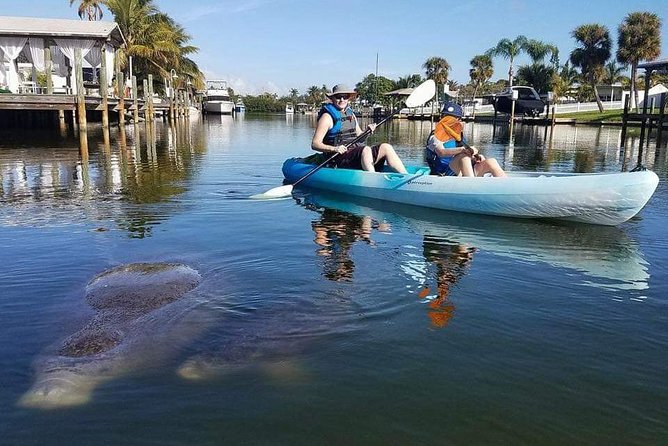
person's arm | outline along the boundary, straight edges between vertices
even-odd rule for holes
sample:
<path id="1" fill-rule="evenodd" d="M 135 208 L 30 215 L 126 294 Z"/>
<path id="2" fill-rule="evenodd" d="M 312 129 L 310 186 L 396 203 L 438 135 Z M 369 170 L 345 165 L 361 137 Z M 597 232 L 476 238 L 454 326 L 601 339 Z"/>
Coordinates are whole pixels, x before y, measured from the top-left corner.
<path id="1" fill-rule="evenodd" d="M 319 119 L 313 136 L 311 145 L 312 149 L 326 154 L 343 153 L 348 149 L 344 145 L 336 146 L 328 145 L 323 142 L 326 134 L 334 126 L 333 120 L 329 114 L 323 113 Z"/>
<path id="2" fill-rule="evenodd" d="M 471 152 L 464 147 L 448 148 L 444 147 L 444 143 L 432 136 L 430 139 L 430 149 L 435 152 L 438 156 L 442 158 L 447 157 L 452 157 L 463 153 L 470 156 Z"/>

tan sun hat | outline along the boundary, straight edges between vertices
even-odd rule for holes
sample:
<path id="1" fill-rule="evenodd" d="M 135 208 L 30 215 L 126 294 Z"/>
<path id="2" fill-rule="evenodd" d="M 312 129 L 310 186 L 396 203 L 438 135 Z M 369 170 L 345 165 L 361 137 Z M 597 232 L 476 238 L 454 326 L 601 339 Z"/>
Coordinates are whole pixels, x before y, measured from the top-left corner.
<path id="1" fill-rule="evenodd" d="M 333 98 L 331 97 L 338 94 L 348 94 L 352 96 L 350 99 L 354 99 L 358 94 L 355 90 L 351 88 L 344 84 L 337 84 L 332 88 L 332 92 L 325 95 L 329 98 Z"/>

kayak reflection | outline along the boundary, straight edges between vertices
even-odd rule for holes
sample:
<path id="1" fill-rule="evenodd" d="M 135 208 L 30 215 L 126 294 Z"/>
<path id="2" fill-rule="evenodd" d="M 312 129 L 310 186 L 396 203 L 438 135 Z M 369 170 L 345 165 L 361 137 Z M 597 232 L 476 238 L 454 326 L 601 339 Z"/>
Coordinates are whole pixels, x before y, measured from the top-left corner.
<path id="1" fill-rule="evenodd" d="M 580 284 L 613 290 L 643 290 L 648 288 L 648 265 L 639 249 L 636 241 L 631 238 L 620 228 L 572 224 L 568 225 L 529 220 L 509 219 L 435 210 L 332 193 L 303 189 L 296 198 L 308 207 L 319 209 L 324 214 L 325 210 L 331 213 L 347 213 L 345 219 L 358 219 L 360 226 L 366 217 L 370 222 L 385 222 L 392 225 L 393 231 L 407 230 L 427 239 L 434 238 L 443 243 L 462 246 L 468 250 L 472 248 L 525 262 L 542 262 L 558 268 L 567 268 L 581 273 Z M 346 256 L 351 244 L 356 240 L 364 240 L 359 229 L 341 228 L 337 231 L 352 231 L 344 243 L 342 247 L 326 247 L 332 252 L 342 248 Z M 333 233 L 330 224 L 330 241 Z"/>

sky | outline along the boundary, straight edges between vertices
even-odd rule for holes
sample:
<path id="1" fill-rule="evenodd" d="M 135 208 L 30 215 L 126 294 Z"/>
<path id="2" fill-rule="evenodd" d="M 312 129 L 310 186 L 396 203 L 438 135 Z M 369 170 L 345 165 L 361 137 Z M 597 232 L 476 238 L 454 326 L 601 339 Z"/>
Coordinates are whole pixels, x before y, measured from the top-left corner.
<path id="1" fill-rule="evenodd" d="M 662 19 L 662 59 L 668 58 L 668 0 L 329 0 L 153 0 L 157 7 L 185 28 L 200 51 L 192 57 L 208 79 L 226 79 L 238 94 L 258 94 L 265 91 L 285 95 L 294 87 L 302 94 L 310 87 L 343 83 L 353 86 L 369 74 L 375 74 L 378 60 L 378 75 L 393 79 L 417 73 L 424 75 L 423 64 L 429 57 L 444 57 L 451 66 L 450 78 L 462 84 L 469 81 L 470 59 L 494 46 L 502 38 L 514 39 L 519 34 L 558 46 L 562 64 L 576 45 L 570 32 L 581 24 L 598 23 L 608 27 L 616 51 L 617 28 L 629 12 L 647 11 L 656 13 Z M 0 0 L 0 15 L 77 19 L 78 0 L 71 7 L 68 0 Z M 492 80 L 507 78 L 508 61 L 498 57 L 493 59 L 495 71 Z M 515 61 L 515 67 L 528 62 L 525 55 Z M 102 20 L 114 20 L 108 11 Z"/>

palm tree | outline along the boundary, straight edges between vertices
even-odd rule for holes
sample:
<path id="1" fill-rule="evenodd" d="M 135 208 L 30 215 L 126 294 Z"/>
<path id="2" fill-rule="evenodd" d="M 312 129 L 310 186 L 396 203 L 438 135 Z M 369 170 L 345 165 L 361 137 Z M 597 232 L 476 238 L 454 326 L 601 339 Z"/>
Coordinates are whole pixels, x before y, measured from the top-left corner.
<path id="1" fill-rule="evenodd" d="M 610 60 L 605 66 L 605 71 L 603 81 L 608 84 L 611 85 L 617 82 L 621 82 L 627 78 L 624 74 L 628 67 L 625 65 L 617 65 L 617 62 L 614 60 Z"/>
<path id="2" fill-rule="evenodd" d="M 404 77 L 400 77 L 396 82 L 396 88 L 400 89 L 401 88 L 410 88 L 418 86 L 422 83 L 422 79 L 421 75 L 417 74 L 411 74 L 413 75 L 408 75 Z"/>
<path id="3" fill-rule="evenodd" d="M 656 14 L 648 12 L 634 12 L 629 14 L 618 28 L 618 48 L 616 56 L 618 61 L 631 66 L 631 87 L 633 102 L 631 105 L 637 108 L 638 98 L 638 93 L 635 85 L 635 81 L 637 74 L 637 67 L 640 61 L 645 60 L 651 60 L 655 59 L 659 56 L 661 48 L 661 40 L 660 35 L 661 21 Z"/>
<path id="4" fill-rule="evenodd" d="M 85 15 L 89 21 L 101 20 L 103 16 L 103 11 L 100 5 L 105 3 L 105 0 L 70 0 L 70 6 L 77 1 L 81 2 L 80 3 L 78 9 L 78 13 L 79 17 L 83 20 Z"/>
<path id="5" fill-rule="evenodd" d="M 203 88 L 204 82 L 204 77 L 197 65 L 188 55 L 198 52 L 198 48 L 189 44 L 191 37 L 186 33 L 185 29 L 167 15 L 160 12 L 151 0 L 105 0 L 105 4 L 112 13 L 126 41 L 126 46 L 118 52 L 120 68 L 125 68 L 128 64 L 128 59 L 132 56 L 136 73 L 143 75 L 153 74 L 159 77 L 168 77 L 173 68 L 177 73 L 176 88 L 184 88 L 189 80 L 195 88 Z"/>
<path id="6" fill-rule="evenodd" d="M 431 57 L 426 60 L 422 66 L 425 70 L 426 78 L 434 80 L 437 87 L 437 92 L 441 91 L 438 87 L 446 84 L 451 67 L 445 58 L 437 57 Z M 438 102 L 439 94 L 437 93 L 436 98 L 437 104 Z"/>
<path id="7" fill-rule="evenodd" d="M 611 42 L 608 29 L 604 26 L 599 24 L 586 24 L 578 27 L 571 33 L 577 43 L 577 47 L 570 53 L 570 60 L 573 65 L 580 68 L 584 80 L 593 88 L 596 101 L 600 112 L 603 112 L 603 105 L 598 95 L 598 91 L 596 85 L 602 77 L 604 72 L 604 65 L 611 55 Z"/>
<path id="8" fill-rule="evenodd" d="M 518 76 L 522 81 L 522 83 L 532 86 L 540 93 L 547 93 L 551 88 L 553 77 L 558 67 L 558 48 L 554 45 L 545 43 L 531 38 L 524 43 L 524 50 L 532 60 L 531 64 L 519 67 L 518 72 Z M 551 64 L 546 66 L 544 59 L 549 53 Z"/>
<path id="9" fill-rule="evenodd" d="M 505 38 L 500 40 L 496 45 L 485 53 L 491 57 L 500 56 L 505 59 L 509 59 L 510 64 L 508 74 L 508 83 L 511 88 L 513 85 L 513 63 L 515 58 L 524 50 L 527 43 L 527 37 L 521 35 L 512 40 Z"/>
<path id="10" fill-rule="evenodd" d="M 471 80 L 474 85 L 473 100 L 475 98 L 479 89 L 490 80 L 493 74 L 493 66 L 491 57 L 488 55 L 477 55 L 470 60 L 471 69 L 469 71 Z"/>

